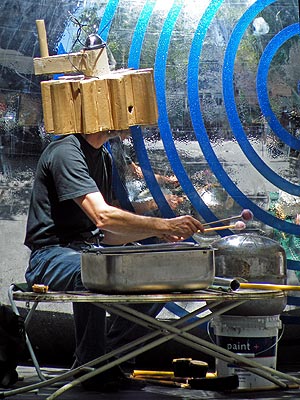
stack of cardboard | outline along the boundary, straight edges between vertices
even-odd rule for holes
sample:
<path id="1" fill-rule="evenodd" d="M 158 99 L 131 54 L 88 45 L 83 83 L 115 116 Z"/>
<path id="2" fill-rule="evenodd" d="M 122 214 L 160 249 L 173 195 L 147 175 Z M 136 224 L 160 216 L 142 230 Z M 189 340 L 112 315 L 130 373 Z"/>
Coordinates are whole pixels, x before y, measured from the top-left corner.
<path id="1" fill-rule="evenodd" d="M 130 126 L 139 125 L 157 125 L 158 115 L 154 82 L 152 69 L 129 69 L 110 72 L 106 46 L 95 49 L 85 49 L 77 53 L 52 56 L 48 55 L 46 32 L 43 20 L 37 20 L 37 25 L 42 57 L 34 59 L 35 75 L 45 75 L 64 74 L 57 80 L 50 80 L 41 82 L 41 90 L 45 129 L 48 133 L 61 134 L 81 133 L 90 134 L 102 131 L 115 130 L 127 130 Z"/>
<path id="2" fill-rule="evenodd" d="M 109 130 L 125 130 L 134 125 L 156 125 L 158 117 L 152 68 L 142 70 L 120 70 L 113 73 L 102 75 L 96 78 L 84 78 L 78 79 L 70 77 L 68 79 L 44 81 L 41 83 L 43 108 L 45 128 L 47 132 L 58 134 L 81 133 L 89 134 Z"/>

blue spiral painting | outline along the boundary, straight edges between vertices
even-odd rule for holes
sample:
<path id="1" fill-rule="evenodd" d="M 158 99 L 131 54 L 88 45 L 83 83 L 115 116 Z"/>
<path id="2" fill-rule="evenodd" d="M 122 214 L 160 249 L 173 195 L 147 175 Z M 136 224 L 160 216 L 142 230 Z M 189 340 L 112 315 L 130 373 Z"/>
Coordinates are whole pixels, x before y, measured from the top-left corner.
<path id="1" fill-rule="evenodd" d="M 296 245 L 300 235 L 299 217 L 295 211 L 286 217 L 271 211 L 270 202 L 279 192 L 295 198 L 299 197 L 300 191 L 297 159 L 299 154 L 300 146 L 298 127 L 283 123 L 279 117 L 282 110 L 298 108 L 299 83 L 296 78 L 291 82 L 282 82 L 274 88 L 269 81 L 276 82 L 275 75 L 280 75 L 280 69 L 285 68 L 296 76 L 297 65 L 283 57 L 285 45 L 290 49 L 298 49 L 299 27 L 298 2 L 292 1 L 287 3 L 282 0 L 242 0 L 238 1 L 222 0 L 181 0 L 167 1 L 153 0 L 135 1 L 110 0 L 101 3 L 102 11 L 98 32 L 109 47 L 112 35 L 122 31 L 122 14 L 134 11 L 134 26 L 131 26 L 130 42 L 124 51 L 125 67 L 138 69 L 143 67 L 144 53 L 152 40 L 152 64 L 145 67 L 153 67 L 159 115 L 158 126 L 160 137 L 167 160 L 193 210 L 207 223 L 222 217 L 207 203 L 194 183 L 178 148 L 179 136 L 173 123 L 171 98 L 185 104 L 189 114 L 189 136 L 183 140 L 189 153 L 189 143 L 209 170 L 222 190 L 241 209 L 250 209 L 258 222 L 270 232 L 276 232 L 279 239 L 287 238 Z M 135 151 L 148 188 L 163 217 L 170 217 L 174 215 L 156 178 L 141 127 L 135 126 L 131 130 Z M 177 51 L 181 67 L 180 84 L 184 83 L 184 93 L 169 85 L 168 75 L 176 70 L 176 62 L 169 56 Z M 289 268 L 298 271 L 300 267 L 300 256 L 293 257 L 292 251 L 288 256 Z M 213 130 L 217 109 L 223 113 L 223 123 Z M 256 114 L 250 122 L 249 115 L 243 114 L 243 107 L 249 109 L 256 107 Z M 252 195 L 255 191 L 268 197 L 267 206 Z M 210 108 L 204 101 L 205 96 L 214 98 Z M 129 204 L 125 193 L 120 193 L 122 203 Z M 227 229 L 218 233 L 223 236 L 235 233 Z M 294 99 L 290 104 L 285 103 L 287 98 Z M 253 126 L 257 127 L 257 132 L 253 134 Z"/>
<path id="2" fill-rule="evenodd" d="M 251 209 L 256 217 L 273 227 L 289 233 L 300 234 L 300 228 L 295 225 L 273 217 L 258 207 L 245 196 L 231 180 L 222 167 L 209 141 L 199 99 L 198 74 L 202 74 L 200 63 L 202 47 L 212 23 L 224 2 L 220 0 L 209 1 L 200 19 L 190 46 L 186 80 L 190 113 L 196 137 L 203 153 L 210 167 L 222 185 L 242 207 Z M 225 108 L 231 129 L 241 149 L 255 169 L 276 187 L 288 193 L 299 196 L 300 188 L 298 184 L 294 184 L 279 175 L 263 161 L 253 148 L 241 123 L 235 102 L 233 77 L 234 73 L 235 58 L 244 34 L 256 17 L 266 8 L 276 1 L 256 1 L 241 14 L 231 32 L 224 54 L 223 65 L 222 88 Z M 174 1 L 170 5 L 160 32 L 157 44 L 154 67 L 155 79 L 159 112 L 159 128 L 169 160 L 185 192 L 199 213 L 208 221 L 215 217 L 199 199 L 193 188 L 176 152 L 172 136 L 172 127 L 168 115 L 166 103 L 166 92 L 165 83 L 169 48 L 172 42 L 172 36 L 176 22 L 185 5 L 188 1 Z M 293 36 L 299 36 L 299 24 L 297 22 L 276 33 L 264 50 L 257 69 L 257 95 L 262 113 L 266 118 L 272 130 L 286 145 L 299 150 L 299 140 L 284 128 L 280 123 L 271 108 L 267 88 L 268 69 L 276 52 L 282 44 Z M 143 41 L 156 4 L 156 1 L 146 1 L 140 14 L 133 33 L 128 58 L 128 67 L 140 68 L 140 59 L 143 49 Z M 132 132 L 141 165 L 144 169 L 148 185 L 157 202 L 162 208 L 162 213 L 166 216 L 171 214 L 167 207 L 163 208 L 165 200 L 161 197 L 153 176 L 147 172 L 151 167 L 147 160 L 147 155 L 137 127 Z M 102 38 L 109 43 L 109 30 L 115 14 L 118 10 L 119 1 L 113 0 L 108 2 L 99 28 Z M 225 7 L 230 8 L 230 1 Z"/>

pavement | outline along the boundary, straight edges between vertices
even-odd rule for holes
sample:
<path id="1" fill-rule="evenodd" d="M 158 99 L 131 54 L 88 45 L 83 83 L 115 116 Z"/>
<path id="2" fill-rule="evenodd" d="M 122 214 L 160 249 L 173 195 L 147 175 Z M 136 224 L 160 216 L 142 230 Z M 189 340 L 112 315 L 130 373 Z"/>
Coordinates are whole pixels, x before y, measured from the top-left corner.
<path id="1" fill-rule="evenodd" d="M 187 400 L 202 399 L 212 400 L 215 399 L 245 400 L 256 399 L 270 400 L 289 399 L 300 399 L 300 389 L 298 388 L 264 390 L 234 391 L 227 392 L 202 390 L 193 390 L 186 388 L 161 386 L 160 384 L 148 384 L 140 390 L 127 390 L 110 393 L 105 393 L 89 391 L 85 391 L 81 386 L 77 386 L 61 394 L 58 398 L 64 400 L 120 400 L 166 400 L 183 399 Z M 48 386 L 27 393 L 15 394 L 12 398 L 18 400 L 37 400 L 48 399 L 64 382 L 60 382 L 50 387 Z M 19 375 L 20 379 L 11 389 L 17 389 L 26 385 L 40 382 L 33 367 L 27 366 L 19 366 L 17 370 Z M 52 377 L 66 371 L 60 368 L 43 368 L 42 371 L 47 376 Z M 300 378 L 300 369 L 297 368 L 289 373 L 292 375 Z M 0 392 L 0 398 L 8 397 L 4 392 Z M 9 398 L 14 393 L 10 392 Z"/>

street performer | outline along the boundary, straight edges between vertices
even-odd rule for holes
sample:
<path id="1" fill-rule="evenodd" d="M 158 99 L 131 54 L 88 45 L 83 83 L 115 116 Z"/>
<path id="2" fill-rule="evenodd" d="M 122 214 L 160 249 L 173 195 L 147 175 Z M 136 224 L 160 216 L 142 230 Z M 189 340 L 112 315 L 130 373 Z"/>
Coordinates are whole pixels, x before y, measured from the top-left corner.
<path id="1" fill-rule="evenodd" d="M 156 237 L 163 241 L 174 242 L 185 240 L 198 231 L 203 232 L 203 226 L 198 220 L 188 215 L 168 219 L 144 216 L 128 212 L 113 206 L 112 175 L 112 164 L 111 157 L 104 144 L 112 137 L 120 134 L 119 131 L 107 131 L 91 134 L 73 134 L 61 136 L 49 144 L 44 150 L 38 162 L 28 215 L 25 243 L 31 251 L 29 263 L 25 276 L 29 285 L 44 284 L 54 291 L 85 291 L 81 278 L 81 251 L 91 246 L 110 245 L 121 245 L 152 237 Z M 90 303 L 73 303 L 76 347 L 75 353 L 76 367 L 104 354 L 106 338 L 105 311 Z M 85 388 L 105 391 L 112 387 L 121 389 L 126 387 L 125 377 L 118 370 L 117 377 L 113 370 L 85 382 Z M 149 311 L 154 317 L 158 313 L 153 306 Z"/>

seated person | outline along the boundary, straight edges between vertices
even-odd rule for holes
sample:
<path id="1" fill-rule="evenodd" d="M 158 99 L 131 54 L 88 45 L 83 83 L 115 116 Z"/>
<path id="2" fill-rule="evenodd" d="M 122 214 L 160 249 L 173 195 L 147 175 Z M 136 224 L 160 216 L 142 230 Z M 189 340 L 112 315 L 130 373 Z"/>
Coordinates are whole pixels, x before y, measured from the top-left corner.
<path id="1" fill-rule="evenodd" d="M 50 143 L 43 152 L 37 166 L 28 215 L 25 243 L 31 251 L 28 267 L 25 276 L 29 286 L 36 284 L 48 285 L 51 291 L 85 291 L 81 278 L 81 250 L 100 245 L 120 245 L 157 236 L 161 241 L 174 242 L 185 240 L 198 231 L 203 232 L 203 225 L 189 214 L 169 219 L 136 215 L 113 206 L 112 179 L 112 158 L 103 143 L 119 133 L 107 131 L 88 135 L 82 134 L 65 135 Z M 76 347 L 75 352 L 76 367 L 105 354 L 106 345 L 106 312 L 92 303 L 73 303 Z M 86 389 L 106 390 L 127 387 L 125 378 L 119 370 L 113 369 L 85 382 Z M 158 311 L 150 307 L 149 314 L 155 316 Z M 114 337 L 114 343 L 118 345 L 118 340 Z"/>

